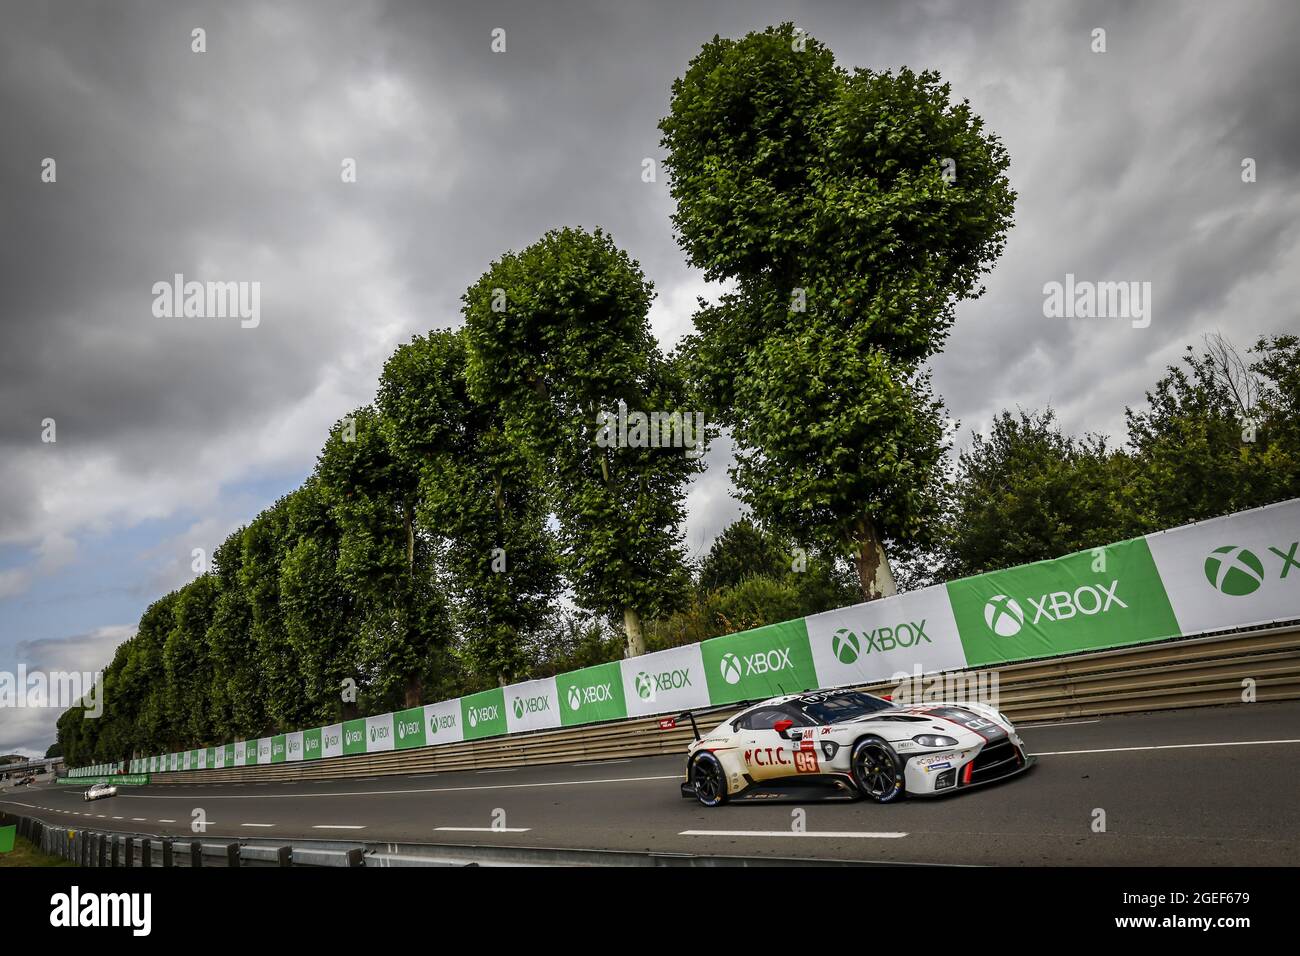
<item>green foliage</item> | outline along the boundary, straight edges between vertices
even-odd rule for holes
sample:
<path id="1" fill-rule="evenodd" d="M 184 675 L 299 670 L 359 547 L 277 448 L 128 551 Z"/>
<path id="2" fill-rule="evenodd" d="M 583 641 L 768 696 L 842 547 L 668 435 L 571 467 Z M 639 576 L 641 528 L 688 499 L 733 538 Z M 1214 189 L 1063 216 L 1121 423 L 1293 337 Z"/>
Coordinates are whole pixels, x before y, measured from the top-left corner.
<path id="1" fill-rule="evenodd" d="M 378 398 L 386 436 L 395 456 L 418 475 L 417 516 L 438 542 L 441 570 L 454 597 L 454 613 L 461 639 L 457 651 L 471 673 L 502 683 L 522 673 L 528 664 L 527 645 L 544 623 L 561 585 L 554 536 L 547 528 L 546 496 L 536 492 L 544 482 L 537 458 L 506 438 L 506 422 L 498 402 L 472 398 L 466 381 L 467 345 L 465 332 L 435 332 L 400 347 L 384 367 Z"/>
<path id="2" fill-rule="evenodd" d="M 522 252 L 503 255 L 463 296 L 469 346 L 467 380 L 470 395 L 479 403 L 495 403 L 501 411 L 506 442 L 528 450 L 547 480 L 550 504 L 558 518 L 560 553 L 567 580 L 579 605 L 600 614 L 623 615 L 628 624 L 628 652 L 640 652 L 639 617 L 667 613 L 682 600 L 687 579 L 681 542 L 684 485 L 701 467 L 679 447 L 603 447 L 597 442 L 601 413 L 617 414 L 621 402 L 630 412 L 683 411 L 687 392 L 676 366 L 660 355 L 647 319 L 653 289 L 637 265 L 602 231 L 554 230 Z"/>
<path id="3" fill-rule="evenodd" d="M 1201 353 L 1190 346 L 1180 365 L 1170 366 L 1148 395 L 1145 409 L 1127 409 L 1128 442 L 1114 450 L 1099 436 L 1070 437 L 1058 430 L 1053 411 L 1005 413 L 996 418 L 988 438 L 979 436 L 959 458 L 934 578 L 942 580 L 1054 557 L 1155 531 L 1300 496 L 1300 435 L 1296 415 L 1300 393 L 1300 340 L 1290 335 L 1257 341 L 1250 362 L 1219 336 L 1209 336 Z"/>
<path id="4" fill-rule="evenodd" d="M 787 24 L 736 40 L 713 39 L 674 85 L 670 115 L 661 122 L 681 246 L 711 279 L 734 279 L 737 290 L 701 311 L 685 347 L 692 376 L 738 445 L 734 479 L 743 499 L 768 527 L 856 554 L 864 597 L 878 597 L 882 538 L 923 545 L 939 506 L 944 445 L 941 408 L 920 365 L 943 345 L 958 301 L 980 294 L 979 279 L 1001 252 L 1016 198 L 1005 175 L 1009 160 L 999 141 L 934 72 L 841 70 L 824 47 Z"/>

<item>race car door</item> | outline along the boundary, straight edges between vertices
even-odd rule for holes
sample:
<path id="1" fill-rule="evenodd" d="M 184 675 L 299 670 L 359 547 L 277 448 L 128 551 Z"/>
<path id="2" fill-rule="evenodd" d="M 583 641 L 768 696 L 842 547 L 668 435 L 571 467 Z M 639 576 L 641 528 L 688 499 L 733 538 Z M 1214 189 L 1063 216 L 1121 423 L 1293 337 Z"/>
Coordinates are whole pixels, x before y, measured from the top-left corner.
<path id="1" fill-rule="evenodd" d="M 786 708 L 779 706 L 770 706 L 757 709 L 744 716 L 738 727 L 747 772 L 756 781 L 768 780 L 795 774 L 794 757 L 797 744 L 783 737 L 776 729 L 777 724 L 784 721 L 792 721 L 795 715 Z"/>

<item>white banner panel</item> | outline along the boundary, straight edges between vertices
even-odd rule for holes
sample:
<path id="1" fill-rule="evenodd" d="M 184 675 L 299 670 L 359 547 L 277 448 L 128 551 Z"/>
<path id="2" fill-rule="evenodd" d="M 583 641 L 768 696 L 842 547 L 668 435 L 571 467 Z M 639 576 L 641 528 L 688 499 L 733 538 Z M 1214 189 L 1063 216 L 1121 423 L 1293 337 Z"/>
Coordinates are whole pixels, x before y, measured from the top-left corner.
<path id="1" fill-rule="evenodd" d="M 829 611 L 806 618 L 807 630 L 819 686 L 828 687 L 868 683 L 890 679 L 899 674 L 910 675 L 962 668 L 967 664 L 946 587 L 939 585 L 885 599 Z"/>
<path id="2" fill-rule="evenodd" d="M 298 761 L 303 759 L 303 732 L 297 731 L 286 734 L 286 762 L 291 761 Z"/>
<path id="3" fill-rule="evenodd" d="M 508 732 L 515 733 L 522 731 L 560 727 L 561 719 L 557 704 L 556 683 L 554 677 L 505 686 L 504 693 Z"/>
<path id="4" fill-rule="evenodd" d="M 242 741 L 237 741 L 234 745 L 234 766 L 240 767 L 245 765 L 246 746 L 246 742 Z"/>
<path id="5" fill-rule="evenodd" d="M 257 764 L 261 765 L 266 764 L 270 764 L 272 755 L 272 737 L 258 739 L 256 752 L 257 760 Z"/>
<path id="6" fill-rule="evenodd" d="M 708 685 L 703 670 L 703 663 L 699 644 L 691 644 L 620 661 L 620 665 L 627 712 L 629 717 L 678 712 L 693 708 L 707 707 L 709 703 Z"/>
<path id="7" fill-rule="evenodd" d="M 461 724 L 461 713 L 460 698 L 452 700 L 424 706 L 425 739 L 426 745 L 458 742 L 464 739 Z"/>
<path id="8" fill-rule="evenodd" d="M 343 755 L 343 736 L 341 723 L 337 723 L 322 728 L 322 739 L 321 748 L 323 757 L 335 757 Z"/>
<path id="9" fill-rule="evenodd" d="M 1261 625 L 1300 617 L 1300 498 L 1151 535 L 1146 540 L 1183 635 L 1189 635 L 1230 628 Z"/>
<path id="10" fill-rule="evenodd" d="M 393 713 L 389 713 L 366 718 L 366 752 L 370 753 L 393 750 L 395 739 L 393 720 Z"/>
<path id="11" fill-rule="evenodd" d="M 196 769 L 207 769 L 206 763 L 208 752 L 206 748 L 204 748 L 197 751 L 196 758 L 197 756 L 197 762 Z"/>

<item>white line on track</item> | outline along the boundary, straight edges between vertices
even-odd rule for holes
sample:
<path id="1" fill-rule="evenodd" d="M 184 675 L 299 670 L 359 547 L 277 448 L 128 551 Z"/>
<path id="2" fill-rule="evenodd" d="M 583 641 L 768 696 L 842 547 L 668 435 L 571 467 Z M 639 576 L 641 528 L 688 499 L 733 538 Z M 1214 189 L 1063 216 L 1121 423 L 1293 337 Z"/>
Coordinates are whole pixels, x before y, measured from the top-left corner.
<path id="1" fill-rule="evenodd" d="M 1300 744 L 1300 739 L 1277 739 L 1273 740 L 1241 741 L 1144 746 L 1052 752 L 1036 752 L 1034 756 L 1050 756 L 1128 752 L 1221 747 L 1267 745 Z"/>
<path id="2" fill-rule="evenodd" d="M 359 830 L 367 828 L 362 825 L 316 825 L 312 827 L 312 829 L 323 830 Z"/>
<path id="3" fill-rule="evenodd" d="M 147 822 L 145 818 L 131 818 L 131 822 Z"/>
<path id="4" fill-rule="evenodd" d="M 848 831 L 810 831 L 718 830 L 682 830 L 678 835 L 720 837 L 784 837 L 807 838 L 859 838 L 892 839 L 907 837 L 907 832 L 870 832 Z"/>
<path id="5" fill-rule="evenodd" d="M 313 798 L 351 796 L 384 796 L 408 794 L 424 794 L 454 792 L 524 789 L 570 786 L 589 786 L 605 784 L 616 784 L 684 779 L 681 774 L 651 776 L 510 784 L 433 788 L 417 788 L 390 790 L 254 795 L 235 795 L 209 794 L 204 796 L 204 800 L 246 799 L 261 800 Z M 160 800 L 194 800 L 192 796 L 125 794 L 118 798 Z"/>
<path id="6" fill-rule="evenodd" d="M 157 822 L 164 823 L 174 823 L 177 822 L 173 819 L 164 819 L 160 818 Z"/>
<path id="7" fill-rule="evenodd" d="M 486 827 L 435 827 L 434 830 L 438 832 L 472 832 L 495 833 L 520 833 L 529 832 L 531 828 Z"/>
<path id="8" fill-rule="evenodd" d="M 1100 719 L 1087 720 L 1056 722 L 1016 725 L 1017 730 L 1041 728 L 1047 728 L 1069 726 L 1098 723 Z"/>
<path id="9" fill-rule="evenodd" d="M 274 824 L 264 823 L 241 823 L 240 827 L 259 828 L 270 828 L 275 826 Z"/>

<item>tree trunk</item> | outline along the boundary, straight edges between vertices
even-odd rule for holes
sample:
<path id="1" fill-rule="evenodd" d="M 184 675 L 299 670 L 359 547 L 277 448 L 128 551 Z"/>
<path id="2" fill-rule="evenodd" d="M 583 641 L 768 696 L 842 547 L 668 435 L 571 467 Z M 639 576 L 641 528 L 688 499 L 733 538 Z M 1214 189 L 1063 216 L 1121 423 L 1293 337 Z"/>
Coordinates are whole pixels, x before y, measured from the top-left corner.
<path id="1" fill-rule="evenodd" d="M 634 608 L 626 607 L 624 611 L 624 622 L 626 639 L 625 652 L 625 657 L 629 658 L 639 656 L 645 653 L 645 646 L 640 615 Z"/>
<path id="2" fill-rule="evenodd" d="M 423 686 L 422 681 L 419 675 L 412 675 L 407 680 L 404 695 L 404 708 L 411 708 L 421 704 L 423 695 Z"/>
<path id="3" fill-rule="evenodd" d="M 408 574 L 414 575 L 415 544 L 414 523 L 412 517 L 412 507 L 408 502 L 403 508 L 405 528 L 407 541 Z"/>
<path id="4" fill-rule="evenodd" d="M 873 523 L 865 518 L 858 522 L 857 549 L 854 561 L 858 573 L 861 590 L 865 601 L 871 601 L 894 595 L 897 591 L 888 559 Z"/>

